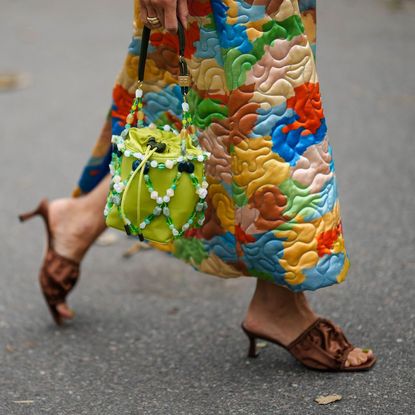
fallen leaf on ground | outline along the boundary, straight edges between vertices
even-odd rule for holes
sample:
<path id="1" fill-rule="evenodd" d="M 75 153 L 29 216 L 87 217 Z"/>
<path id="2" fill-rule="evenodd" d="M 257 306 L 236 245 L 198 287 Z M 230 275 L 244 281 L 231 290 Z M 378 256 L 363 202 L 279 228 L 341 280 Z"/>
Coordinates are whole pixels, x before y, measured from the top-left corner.
<path id="1" fill-rule="evenodd" d="M 174 307 L 168 311 L 168 314 L 171 315 L 176 315 L 178 313 L 179 309 L 178 307 Z"/>
<path id="2" fill-rule="evenodd" d="M 140 251 L 142 249 L 151 249 L 151 247 L 146 243 L 142 242 L 138 242 L 134 244 L 131 247 L 123 253 L 123 257 L 126 258 L 128 258 L 132 256 L 136 253 Z"/>
<path id="3" fill-rule="evenodd" d="M 0 73 L 0 91 L 9 91 L 19 89 L 26 87 L 30 84 L 30 77 L 28 74 L 18 73 Z"/>
<path id="4" fill-rule="evenodd" d="M 334 394 L 330 395 L 324 396 L 319 396 L 315 398 L 315 401 L 320 405 L 324 405 L 332 403 L 338 401 L 342 399 L 342 396 L 338 394 Z"/>
<path id="5" fill-rule="evenodd" d="M 256 345 L 257 347 L 257 348 L 261 349 L 266 348 L 268 344 L 266 343 L 268 342 L 262 341 L 257 341 Z"/>
<path id="6" fill-rule="evenodd" d="M 107 231 L 98 237 L 95 243 L 99 246 L 109 246 L 115 244 L 118 240 L 119 238 L 117 237 L 119 236 L 114 233 L 110 232 Z"/>

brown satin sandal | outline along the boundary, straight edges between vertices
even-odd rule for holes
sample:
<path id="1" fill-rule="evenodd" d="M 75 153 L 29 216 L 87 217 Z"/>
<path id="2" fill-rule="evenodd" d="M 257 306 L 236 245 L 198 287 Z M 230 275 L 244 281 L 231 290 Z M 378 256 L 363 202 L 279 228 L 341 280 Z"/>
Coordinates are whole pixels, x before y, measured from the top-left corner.
<path id="1" fill-rule="evenodd" d="M 66 297 L 75 285 L 79 277 L 80 269 L 80 263 L 60 255 L 53 249 L 53 240 L 49 222 L 48 210 L 49 206 L 48 202 L 45 198 L 34 211 L 19 215 L 20 222 L 24 222 L 38 215 L 42 217 L 45 224 L 47 235 L 47 249 L 42 266 L 39 273 L 39 281 L 45 299 L 54 320 L 57 325 L 62 325 L 64 319 L 57 310 L 57 306 L 65 302 Z"/>
<path id="2" fill-rule="evenodd" d="M 374 356 L 366 362 L 358 366 L 352 366 L 346 367 L 345 365 L 349 352 L 354 349 L 353 344 L 349 343 L 341 329 L 329 320 L 321 318 L 318 318 L 315 322 L 286 347 L 276 340 L 250 331 L 241 324 L 242 329 L 248 337 L 250 342 L 248 357 L 258 357 L 256 339 L 258 338 L 278 345 L 290 352 L 293 357 L 308 368 L 323 371 L 360 371 L 369 370 L 376 362 L 376 357 Z"/>

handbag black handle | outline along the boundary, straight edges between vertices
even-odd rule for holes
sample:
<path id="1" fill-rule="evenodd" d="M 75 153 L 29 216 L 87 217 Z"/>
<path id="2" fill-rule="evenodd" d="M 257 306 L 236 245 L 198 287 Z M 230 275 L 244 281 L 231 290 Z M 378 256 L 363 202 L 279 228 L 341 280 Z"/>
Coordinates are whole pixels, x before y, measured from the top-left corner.
<path id="1" fill-rule="evenodd" d="M 179 71 L 180 75 L 179 79 L 179 83 L 181 87 L 181 91 L 183 95 L 187 94 L 189 85 L 188 72 L 187 64 L 184 57 L 185 43 L 185 32 L 182 23 L 178 19 L 178 28 L 177 32 L 179 43 Z M 147 57 L 147 53 L 151 29 L 146 26 L 143 26 L 141 42 L 140 55 L 138 69 L 138 81 L 143 83 L 144 79 L 145 65 Z"/>

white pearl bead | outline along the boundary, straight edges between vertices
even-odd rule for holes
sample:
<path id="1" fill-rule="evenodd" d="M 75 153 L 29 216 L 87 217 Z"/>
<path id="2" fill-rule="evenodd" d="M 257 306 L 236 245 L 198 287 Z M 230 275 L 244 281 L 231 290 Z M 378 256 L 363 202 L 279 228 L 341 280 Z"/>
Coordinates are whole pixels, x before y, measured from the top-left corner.
<path id="1" fill-rule="evenodd" d="M 131 156 L 131 151 L 129 150 L 125 150 L 124 155 L 124 156 L 129 157 Z"/>
<path id="2" fill-rule="evenodd" d="M 146 227 L 146 223 L 145 222 L 141 222 L 143 223 L 140 223 L 140 228 L 143 229 Z"/>
<path id="3" fill-rule="evenodd" d="M 168 207 L 164 207 L 163 209 L 163 213 L 165 216 L 169 216 L 170 215 L 170 211 Z"/>
<path id="4" fill-rule="evenodd" d="M 157 204 L 162 204 L 163 202 L 163 198 L 161 197 L 157 197 L 157 201 L 156 199 Z"/>
<path id="5" fill-rule="evenodd" d="M 206 189 L 202 188 L 201 187 L 198 191 L 199 197 L 203 199 L 207 196 L 207 192 L 208 193 Z"/>
<path id="6" fill-rule="evenodd" d="M 183 111 L 188 112 L 189 110 L 189 104 L 186 102 L 184 102 L 183 101 L 182 106 Z"/>
<path id="7" fill-rule="evenodd" d="M 122 183 L 115 183 L 114 185 L 114 189 L 115 189 L 117 193 L 121 193 L 122 192 L 124 188 L 124 184 Z"/>
<path id="8" fill-rule="evenodd" d="M 151 192 L 151 196 L 150 194 L 151 199 L 156 200 L 158 197 L 158 192 L 156 191 Z"/>
<path id="9" fill-rule="evenodd" d="M 174 161 L 169 159 L 167 160 L 166 160 L 165 164 L 166 168 L 171 169 L 172 169 L 174 165 Z"/>
<path id="10" fill-rule="evenodd" d="M 177 229 L 173 229 L 172 232 L 172 233 L 174 236 L 178 236 L 179 233 Z"/>
<path id="11" fill-rule="evenodd" d="M 140 88 L 138 88 L 135 93 L 136 98 L 141 98 L 143 95 L 143 90 Z"/>
<path id="12" fill-rule="evenodd" d="M 156 168 L 158 166 L 158 162 L 156 160 L 152 160 L 150 163 L 150 166 L 154 168 Z"/>
<path id="13" fill-rule="evenodd" d="M 170 126 L 166 124 L 166 125 L 163 126 L 163 130 L 166 131 L 170 131 L 171 129 L 171 127 Z"/>
<path id="14" fill-rule="evenodd" d="M 173 197 L 174 195 L 174 190 L 170 188 L 168 189 L 167 189 L 166 193 L 169 197 Z"/>
<path id="15" fill-rule="evenodd" d="M 203 155 L 198 155 L 197 159 L 199 162 L 203 162 L 204 158 Z"/>
<path id="16" fill-rule="evenodd" d="M 166 196 L 163 197 L 163 201 L 166 203 L 168 203 L 170 201 L 170 197 L 166 195 Z"/>
<path id="17" fill-rule="evenodd" d="M 207 189 L 208 187 L 208 182 L 207 181 L 203 181 L 202 184 L 202 188 L 203 188 Z"/>

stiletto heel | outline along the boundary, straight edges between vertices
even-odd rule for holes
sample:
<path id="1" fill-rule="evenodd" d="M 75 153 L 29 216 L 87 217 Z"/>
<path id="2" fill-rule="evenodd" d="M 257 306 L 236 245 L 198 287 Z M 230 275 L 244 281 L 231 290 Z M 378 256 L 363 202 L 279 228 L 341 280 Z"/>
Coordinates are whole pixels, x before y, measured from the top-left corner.
<path id="1" fill-rule="evenodd" d="M 241 326 L 241 327 L 244 332 L 247 336 L 249 340 L 249 347 L 247 357 L 252 358 L 256 358 L 259 354 L 257 350 L 256 339 L 256 338 L 252 333 L 245 329 L 245 328 L 242 323 Z"/>
<path id="2" fill-rule="evenodd" d="M 65 303 L 66 297 L 75 285 L 79 277 L 80 269 L 80 264 L 74 260 L 61 256 L 54 250 L 53 243 L 53 238 L 49 222 L 49 204 L 47 200 L 43 199 L 35 210 L 18 215 L 20 222 L 24 222 L 36 216 L 41 216 L 45 224 L 47 236 L 47 248 L 43 263 L 39 273 L 39 280 L 41 289 L 52 316 L 56 324 L 60 326 L 63 322 L 63 318 L 57 309 L 58 305 Z"/>
<path id="3" fill-rule="evenodd" d="M 41 201 L 41 203 L 35 210 L 28 212 L 20 214 L 18 217 L 20 221 L 20 222 L 24 222 L 40 214 L 40 207 L 42 203 Z"/>
<path id="4" fill-rule="evenodd" d="M 349 343 L 341 329 L 329 320 L 321 318 L 319 318 L 312 324 L 292 342 L 288 346 L 284 345 L 277 340 L 251 331 L 246 328 L 243 323 L 241 325 L 242 329 L 249 339 L 250 343 L 248 357 L 258 357 L 256 339 L 258 338 L 282 347 L 288 351 L 295 359 L 307 367 L 311 369 L 323 371 L 361 371 L 368 370 L 373 367 L 377 360 L 374 355 L 364 363 L 359 366 L 345 366 L 349 352 L 354 349 L 353 344 Z"/>

